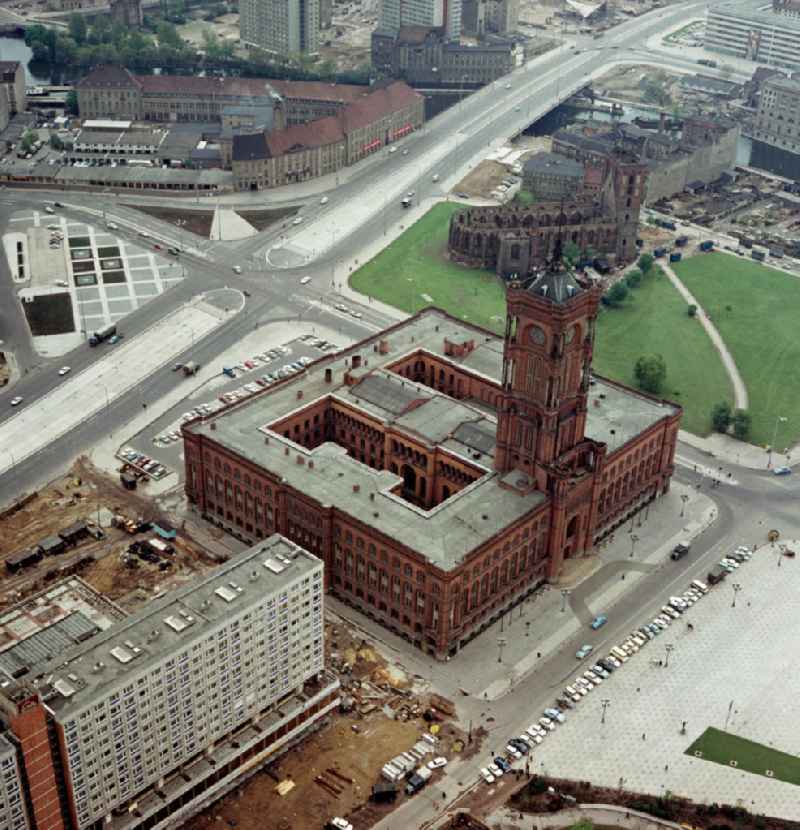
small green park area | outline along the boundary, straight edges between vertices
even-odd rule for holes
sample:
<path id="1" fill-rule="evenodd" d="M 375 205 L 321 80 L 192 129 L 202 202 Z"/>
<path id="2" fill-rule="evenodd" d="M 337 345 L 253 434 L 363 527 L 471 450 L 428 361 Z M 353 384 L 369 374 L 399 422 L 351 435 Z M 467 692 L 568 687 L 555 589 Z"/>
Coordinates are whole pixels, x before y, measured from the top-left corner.
<path id="1" fill-rule="evenodd" d="M 686 750 L 685 754 L 733 768 L 775 779 L 795 785 L 800 784 L 800 758 L 714 728 L 710 727 Z"/>
<path id="2" fill-rule="evenodd" d="M 658 268 L 654 269 L 620 305 L 601 310 L 593 367 L 600 374 L 635 387 L 634 363 L 641 354 L 660 353 L 666 362 L 667 376 L 662 395 L 684 406 L 684 429 L 704 435 L 711 431 L 710 413 L 714 404 L 723 400 L 733 403 L 732 389 L 719 357 L 699 323 L 688 317 L 686 304 Z M 382 252 L 352 275 L 351 286 L 356 290 L 411 313 L 418 311 L 427 305 L 435 305 L 464 320 L 501 333 L 504 327 L 505 311 L 504 287 L 495 274 L 463 267 L 447 259 L 448 218 L 460 207 L 452 203 L 439 203 Z"/>
<path id="3" fill-rule="evenodd" d="M 593 366 L 597 373 L 636 387 L 634 364 L 639 355 L 650 353 L 662 354 L 667 368 L 666 383 L 659 394 L 682 405 L 684 409 L 682 428 L 699 435 L 707 435 L 711 430 L 710 412 L 715 403 L 726 400 L 733 404 L 733 390 L 720 358 L 699 322 L 687 315 L 687 305 L 658 267 L 654 266 L 651 272 L 620 306 L 611 308 L 603 307 L 599 316 Z"/>
<path id="4" fill-rule="evenodd" d="M 499 332 L 503 332 L 505 320 L 504 288 L 495 274 L 461 266 L 447 259 L 447 243 L 450 216 L 462 206 L 454 203 L 440 203 L 434 207 L 377 256 L 354 273 L 349 280 L 353 289 L 412 314 L 429 305 L 435 305 L 468 322 Z"/>
<path id="5" fill-rule="evenodd" d="M 775 445 L 781 449 L 800 438 L 800 342 L 797 334 L 797 323 L 800 312 L 800 279 L 761 264 L 721 253 L 712 253 L 687 259 L 676 266 L 674 270 L 710 316 L 734 358 L 748 391 L 750 412 L 752 416 L 751 442 L 759 444 L 771 444 L 778 416 L 789 420 L 779 424 Z"/>

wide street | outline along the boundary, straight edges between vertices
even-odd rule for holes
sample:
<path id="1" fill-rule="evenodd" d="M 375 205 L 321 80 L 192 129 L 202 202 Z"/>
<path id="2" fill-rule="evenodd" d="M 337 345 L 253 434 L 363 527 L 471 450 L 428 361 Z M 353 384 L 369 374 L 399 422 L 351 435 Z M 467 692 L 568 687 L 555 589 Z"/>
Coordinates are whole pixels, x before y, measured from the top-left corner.
<path id="1" fill-rule="evenodd" d="M 191 359 L 207 366 L 257 327 L 300 319 L 339 329 L 348 338 L 359 340 L 395 319 L 367 302 L 359 307 L 363 318 L 344 318 L 332 309 L 341 298 L 334 288 L 374 249 L 393 237 L 410 215 L 399 204 L 406 191 L 415 190 L 417 202 L 428 204 L 440 199 L 489 146 L 511 137 L 615 63 L 636 62 L 696 72 L 696 61 L 644 49 L 647 39 L 702 11 L 706 4 L 691 2 L 656 11 L 621 24 L 600 39 L 566 43 L 504 79 L 469 96 L 398 145 L 409 153 L 382 153 L 341 174 L 341 182 L 315 182 L 273 193 L 231 194 L 197 203 L 168 196 L 160 203 L 209 209 L 215 205 L 261 207 L 300 204 L 303 222 L 234 242 L 201 240 L 129 207 L 136 197 L 109 194 L 21 190 L 0 192 L 0 233 L 7 231 L 9 214 L 57 199 L 64 203 L 63 214 L 76 221 L 99 223 L 103 211 L 120 226 L 119 237 L 133 239 L 144 230 L 157 242 L 181 246 L 186 279 L 128 316 L 118 325 L 132 351 L 149 345 L 136 339 L 152 337 L 153 357 L 133 383 L 103 384 L 115 355 L 114 348 L 81 346 L 67 355 L 46 360 L 35 353 L 5 259 L 0 259 L 0 324 L 5 347 L 14 351 L 22 378 L 0 396 L 0 503 L 7 502 L 63 470 L 70 461 L 175 389 L 174 361 Z M 572 625 L 562 648 L 544 652 L 541 661 L 505 694 L 482 698 L 492 679 L 497 632 L 486 632 L 450 664 L 432 664 L 381 629 L 373 631 L 403 662 L 457 698 L 461 719 L 481 724 L 491 715 L 498 740 L 521 732 L 575 670 L 574 646 L 578 641 L 607 646 L 642 621 L 642 613 L 664 595 L 673 581 L 687 584 L 738 543 L 763 543 L 767 527 L 779 527 L 785 535 L 799 537 L 796 476 L 778 479 L 768 472 L 726 465 L 736 483 L 713 488 L 693 467 L 714 464 L 701 450 L 681 444 L 677 482 L 714 501 L 717 519 L 694 541 L 691 558 L 664 567 L 647 567 L 647 523 L 639 553 L 624 568 L 610 558 L 599 577 L 585 581 L 569 598 Z M 160 354 L 162 342 L 147 331 L 200 294 L 231 296 L 229 315 L 181 351 Z M 435 803 L 429 796 L 415 798 L 380 825 L 384 827 L 421 827 L 464 788 L 472 785 L 486 757 L 453 764 L 443 782 L 448 797 Z M 588 636 L 585 617 L 599 594 L 617 585 L 630 569 L 632 588 L 615 600 L 613 617 L 602 631 Z M 46 416 L 47 401 L 86 402 L 83 418 L 69 429 L 58 428 Z M 31 430 L 45 430 L 35 451 L 22 457 L 17 447 Z M 71 375 L 61 379 L 56 372 L 62 363 L 72 367 Z M 12 409 L 8 401 L 17 394 L 25 399 L 20 409 Z M 309 285 L 299 285 L 300 276 L 311 276 Z M 369 621 L 358 619 L 372 633 Z"/>

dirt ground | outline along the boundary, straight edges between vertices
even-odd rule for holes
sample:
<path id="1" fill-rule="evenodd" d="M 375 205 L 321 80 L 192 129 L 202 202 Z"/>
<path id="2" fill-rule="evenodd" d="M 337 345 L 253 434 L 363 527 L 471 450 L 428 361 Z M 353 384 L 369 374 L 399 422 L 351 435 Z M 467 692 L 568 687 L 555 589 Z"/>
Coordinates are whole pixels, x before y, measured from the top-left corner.
<path id="1" fill-rule="evenodd" d="M 493 189 L 509 176 L 509 169 L 498 162 L 489 160 L 484 160 L 453 188 L 454 193 L 464 193 L 473 198 L 488 198 Z"/>
<path id="2" fill-rule="evenodd" d="M 154 206 L 138 205 L 135 209 L 154 217 L 178 226 L 207 240 L 210 234 L 214 213 L 213 211 L 199 210 L 178 210 Z"/>
<path id="3" fill-rule="evenodd" d="M 682 98 L 679 76 L 646 66 L 636 65 L 616 67 L 595 80 L 593 86 L 596 94 L 601 97 L 605 96 L 635 102 L 643 102 L 643 91 L 640 85 L 641 80 L 646 77 L 656 82 L 669 92 L 673 102 L 680 102 Z"/>
<path id="4" fill-rule="evenodd" d="M 333 816 L 345 816 L 368 798 L 382 765 L 395 755 L 410 748 L 420 737 L 419 725 L 390 720 L 379 713 L 357 722 L 351 716 L 334 715 L 331 724 L 308 739 L 199 816 L 185 823 L 186 830 L 209 830 L 234 826 L 241 830 L 315 830 L 322 827 Z M 289 779 L 296 785 L 283 797 L 276 790 L 277 782 Z M 337 796 L 314 780 L 320 777 L 342 791 Z M 358 733 L 351 728 L 355 723 Z M 329 773 L 332 768 L 338 775 Z"/>
<path id="5" fill-rule="evenodd" d="M 276 223 L 286 217 L 294 215 L 298 209 L 294 207 L 288 207 L 284 208 L 280 208 L 260 210 L 238 210 L 235 212 L 259 231 L 261 231 Z"/>
<path id="6" fill-rule="evenodd" d="M 152 501 L 138 493 L 125 490 L 82 457 L 76 461 L 69 474 L 57 479 L 41 490 L 21 509 L 0 518 L 0 560 L 34 546 L 40 541 L 79 520 L 97 523 L 99 518 L 105 537 L 99 541 L 90 537 L 61 554 L 47 558 L 10 576 L 3 570 L 0 608 L 7 607 L 64 575 L 59 569 L 75 564 L 75 569 L 92 587 L 131 610 L 150 598 L 155 591 L 165 589 L 213 565 L 199 549 L 180 536 L 174 543 L 175 551 L 170 570 L 160 571 L 158 565 L 137 559 L 138 568 L 130 569 L 123 564 L 120 555 L 133 540 L 146 538 L 145 534 L 132 536 L 119 529 L 107 526 L 111 514 L 122 514 L 130 518 L 143 517 L 150 520 L 161 518 Z"/>

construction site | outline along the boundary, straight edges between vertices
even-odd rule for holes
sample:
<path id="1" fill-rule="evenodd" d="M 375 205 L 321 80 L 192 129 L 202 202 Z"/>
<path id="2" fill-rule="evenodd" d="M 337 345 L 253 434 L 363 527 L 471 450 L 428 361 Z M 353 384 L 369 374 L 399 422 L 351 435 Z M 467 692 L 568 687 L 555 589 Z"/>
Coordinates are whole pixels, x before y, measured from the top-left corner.
<path id="1" fill-rule="evenodd" d="M 271 828 L 321 827 L 333 815 L 346 815 L 356 828 L 367 828 L 408 797 L 405 777 L 418 767 L 428 770 L 425 782 L 432 788 L 452 758 L 476 752 L 483 734 L 466 735 L 457 727 L 454 703 L 437 695 L 421 678 L 408 676 L 399 665 L 391 663 L 344 620 L 328 610 L 325 625 L 325 665 L 339 677 L 342 690 L 340 709 L 325 719 L 321 727 L 287 753 L 273 760 L 184 826 L 201 830 L 224 826 L 261 830 L 268 814 Z M 7 609 L 74 575 L 127 614 L 214 567 L 226 558 L 224 538 L 192 538 L 197 527 L 181 517 L 182 499 L 170 493 L 157 500 L 126 488 L 82 458 L 63 476 L 36 492 L 24 496 L 1 512 L 3 576 L 0 611 Z M 391 760 L 403 769 L 401 775 L 390 781 L 384 772 Z"/>

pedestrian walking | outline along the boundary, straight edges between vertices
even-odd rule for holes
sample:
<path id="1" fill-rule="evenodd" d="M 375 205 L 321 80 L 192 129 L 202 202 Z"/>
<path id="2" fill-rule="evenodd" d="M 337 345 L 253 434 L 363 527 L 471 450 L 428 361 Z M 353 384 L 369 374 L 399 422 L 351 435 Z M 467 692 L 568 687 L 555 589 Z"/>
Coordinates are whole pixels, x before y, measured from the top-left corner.
<path id="1" fill-rule="evenodd" d="M 664 770 L 665 772 L 668 771 L 668 764 L 665 764 Z"/>
<path id="2" fill-rule="evenodd" d="M 646 733 L 643 733 L 642 736 L 642 740 L 645 741 L 646 739 Z"/>

